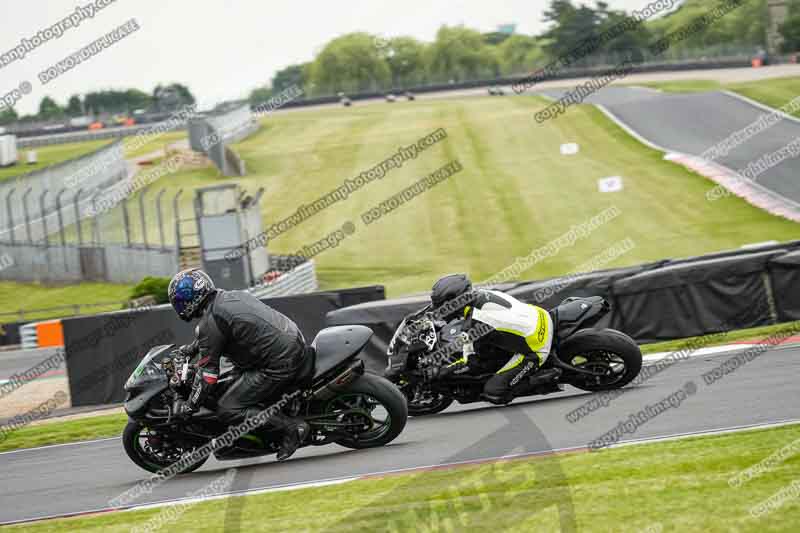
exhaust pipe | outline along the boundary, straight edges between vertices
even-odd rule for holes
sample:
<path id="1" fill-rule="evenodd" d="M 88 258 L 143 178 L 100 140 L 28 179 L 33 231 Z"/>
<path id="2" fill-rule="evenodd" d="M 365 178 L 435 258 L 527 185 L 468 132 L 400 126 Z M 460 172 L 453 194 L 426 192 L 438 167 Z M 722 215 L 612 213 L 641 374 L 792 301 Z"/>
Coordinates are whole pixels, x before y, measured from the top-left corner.
<path id="1" fill-rule="evenodd" d="M 345 370 L 329 382 L 313 392 L 312 397 L 314 400 L 327 401 L 335 397 L 345 389 L 353 382 L 364 374 L 365 369 L 363 360 L 356 360 Z"/>

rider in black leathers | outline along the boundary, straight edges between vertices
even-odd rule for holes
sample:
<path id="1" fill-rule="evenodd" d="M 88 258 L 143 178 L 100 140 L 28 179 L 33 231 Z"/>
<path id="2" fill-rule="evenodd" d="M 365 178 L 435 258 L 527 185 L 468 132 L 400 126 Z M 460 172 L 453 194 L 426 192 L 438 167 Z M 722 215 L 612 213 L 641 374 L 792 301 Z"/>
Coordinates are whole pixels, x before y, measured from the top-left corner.
<path id="1" fill-rule="evenodd" d="M 296 378 L 308 353 L 304 337 L 291 319 L 264 304 L 250 293 L 243 291 L 227 291 L 216 289 L 208 275 L 197 269 L 180 272 L 170 285 L 170 299 L 182 319 L 200 318 L 194 342 L 178 349 L 186 356 L 201 355 L 188 403 L 179 401 L 176 410 L 179 415 L 187 415 L 200 407 L 219 377 L 220 357 L 224 354 L 234 366 L 235 380 L 217 402 L 217 413 L 221 421 L 232 425 L 260 413 L 268 399 L 273 399 L 287 388 Z M 278 456 L 279 461 L 290 457 L 303 442 L 309 432 L 308 424 L 280 413 L 271 413 L 268 424 L 284 433 Z M 189 310 L 181 306 L 181 300 L 189 299 Z"/>

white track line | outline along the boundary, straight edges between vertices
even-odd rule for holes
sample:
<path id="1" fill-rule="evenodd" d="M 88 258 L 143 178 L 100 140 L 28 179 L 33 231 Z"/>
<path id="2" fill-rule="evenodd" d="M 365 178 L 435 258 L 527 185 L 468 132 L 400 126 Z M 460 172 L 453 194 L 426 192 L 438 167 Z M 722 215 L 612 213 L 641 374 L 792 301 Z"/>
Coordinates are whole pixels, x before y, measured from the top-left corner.
<path id="1" fill-rule="evenodd" d="M 800 119 L 797 118 L 786 113 L 780 109 L 773 108 L 769 106 L 734 92 L 723 89 L 722 93 L 730 97 L 734 98 L 772 114 L 776 113 L 784 119 L 798 123 L 800 123 Z"/>
<path id="2" fill-rule="evenodd" d="M 636 445 L 677 440 L 701 436 L 709 436 L 773 428 L 799 424 L 800 419 L 787 419 L 785 420 L 765 423 L 744 425 L 692 432 L 681 433 L 659 437 L 654 437 L 622 441 L 606 447 L 611 448 Z"/>
<path id="3" fill-rule="evenodd" d="M 120 436 L 113 437 L 90 440 L 65 443 L 29 448 L 23 448 L 15 450 L 0 452 L 0 455 L 3 455 L 41 450 L 60 447 L 71 446 L 104 442 L 114 440 L 121 440 Z"/>
<path id="4" fill-rule="evenodd" d="M 705 177 L 711 181 L 716 181 L 695 169 L 691 169 L 679 162 L 671 161 L 676 157 L 692 158 L 710 167 L 715 167 L 721 171 L 729 174 L 783 204 L 786 209 L 796 208 L 798 203 L 779 193 L 741 175 L 736 171 L 718 163 L 704 159 L 702 157 L 670 150 L 646 139 L 602 104 L 593 104 L 612 121 L 641 143 L 651 148 L 665 153 L 664 159 L 679 164 L 689 170 Z M 800 121 L 781 112 L 730 92 L 729 96 L 742 99 L 771 112 L 777 112 L 792 120 Z M 749 198 L 739 196 L 744 200 L 754 206 L 776 216 L 784 216 L 753 203 Z M 733 194 L 734 192 L 721 184 L 717 183 Z"/>
<path id="5" fill-rule="evenodd" d="M 644 137 L 634 130 L 631 126 L 624 122 L 610 111 L 608 108 L 601 104 L 593 104 L 611 120 L 620 127 L 641 143 L 651 148 L 664 153 L 671 152 L 668 149 L 654 143 Z"/>
<path id="6" fill-rule="evenodd" d="M 333 485 L 376 477 L 474 464 L 478 464 L 579 451 L 588 451 L 588 446 L 575 446 L 557 449 L 500 456 L 473 460 L 397 469 L 365 474 L 355 477 L 343 477 L 314 481 L 234 491 L 201 498 L 193 497 L 181 498 L 149 503 L 136 506 L 133 505 L 119 508 L 106 508 L 26 519 L 0 523 L 0 525 L 7 525 L 117 511 L 132 511 L 188 503 L 195 503 L 233 497 Z M 798 424 L 800 419 L 788 419 L 779 421 L 747 425 L 735 426 L 645 438 L 619 442 L 605 448 L 612 448 L 682 439 L 772 428 Z"/>

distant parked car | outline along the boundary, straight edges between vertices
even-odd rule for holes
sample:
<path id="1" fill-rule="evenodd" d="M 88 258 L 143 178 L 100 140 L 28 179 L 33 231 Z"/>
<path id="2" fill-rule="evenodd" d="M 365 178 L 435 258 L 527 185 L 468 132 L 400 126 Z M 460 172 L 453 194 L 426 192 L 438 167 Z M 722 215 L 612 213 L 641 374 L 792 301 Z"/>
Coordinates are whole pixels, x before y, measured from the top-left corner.
<path id="1" fill-rule="evenodd" d="M 345 96 L 342 96 L 340 99 L 340 103 L 346 107 L 350 107 L 352 104 L 352 103 L 351 99 Z"/>
<path id="2" fill-rule="evenodd" d="M 405 97 L 409 100 L 407 101 L 413 101 L 417 98 L 416 97 L 412 92 L 408 91 L 406 91 L 405 93 Z"/>
<path id="3" fill-rule="evenodd" d="M 502 97 L 505 93 L 503 89 L 499 86 L 495 85 L 496 86 L 490 86 L 488 90 L 489 94 L 489 95 L 494 96 L 498 95 Z"/>
<path id="4" fill-rule="evenodd" d="M 386 101 L 389 103 L 394 103 L 396 100 L 396 96 L 392 93 L 387 93 L 385 96 Z"/>

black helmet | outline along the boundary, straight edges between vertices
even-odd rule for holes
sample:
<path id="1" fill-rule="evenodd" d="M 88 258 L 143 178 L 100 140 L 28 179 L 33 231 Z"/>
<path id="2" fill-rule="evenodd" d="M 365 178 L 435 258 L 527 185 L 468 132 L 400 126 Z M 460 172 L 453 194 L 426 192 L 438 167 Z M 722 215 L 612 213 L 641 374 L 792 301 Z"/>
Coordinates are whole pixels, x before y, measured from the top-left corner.
<path id="1" fill-rule="evenodd" d="M 179 317 L 183 320 L 188 322 L 195 318 L 200 316 L 204 305 L 210 295 L 214 293 L 216 288 L 212 279 L 204 271 L 197 269 L 189 269 L 180 272 L 174 276 L 169 285 L 168 290 L 169 300 Z"/>
<path id="2" fill-rule="evenodd" d="M 436 309 L 446 302 L 455 298 L 471 290 L 472 284 L 469 278 L 464 274 L 452 274 L 440 278 L 433 286 L 431 294 L 431 302 Z"/>

